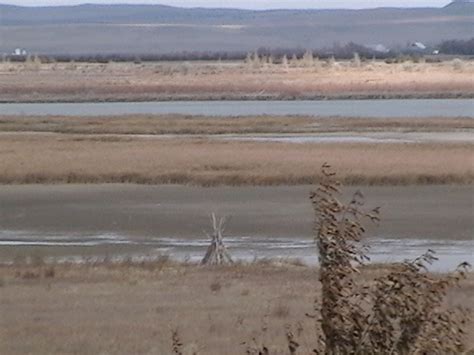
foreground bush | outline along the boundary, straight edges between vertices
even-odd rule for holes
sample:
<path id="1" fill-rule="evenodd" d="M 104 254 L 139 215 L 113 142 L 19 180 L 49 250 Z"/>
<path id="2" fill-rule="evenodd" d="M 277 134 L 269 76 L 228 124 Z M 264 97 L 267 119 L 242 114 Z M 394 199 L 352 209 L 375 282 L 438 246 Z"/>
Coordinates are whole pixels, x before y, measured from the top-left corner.
<path id="1" fill-rule="evenodd" d="M 314 353 L 329 354 L 454 354 L 463 351 L 463 329 L 468 319 L 466 310 L 446 308 L 445 299 L 449 288 L 455 285 L 463 278 L 469 265 L 463 262 L 454 273 L 445 277 L 435 277 L 426 272 L 426 267 L 436 259 L 432 250 L 413 261 L 408 261 L 394 267 L 390 273 L 376 279 L 372 286 L 356 285 L 355 276 L 359 271 L 358 267 L 366 260 L 365 248 L 361 247 L 361 239 L 365 230 L 362 221 L 368 219 L 376 222 L 380 221 L 378 208 L 368 212 L 363 210 L 363 195 L 358 191 L 347 205 L 338 200 L 340 192 L 339 185 L 329 166 L 323 165 L 324 178 L 319 187 L 310 195 L 315 213 L 315 235 L 320 257 L 320 281 L 322 285 L 322 299 L 319 308 L 321 315 L 320 326 L 322 331 L 319 341 L 321 349 L 316 349 Z"/>

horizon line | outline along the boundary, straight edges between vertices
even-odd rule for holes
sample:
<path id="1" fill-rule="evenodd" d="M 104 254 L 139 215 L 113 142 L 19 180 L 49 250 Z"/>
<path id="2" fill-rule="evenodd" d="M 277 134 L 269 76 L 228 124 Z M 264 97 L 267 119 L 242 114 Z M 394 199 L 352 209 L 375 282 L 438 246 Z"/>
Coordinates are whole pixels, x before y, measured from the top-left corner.
<path id="1" fill-rule="evenodd" d="M 220 10 L 233 10 L 256 11 L 292 10 L 312 11 L 337 10 L 356 11 L 382 9 L 441 9 L 453 3 L 455 1 L 449 1 L 446 5 L 438 6 L 412 6 L 414 7 L 406 6 L 387 6 L 365 7 L 358 8 L 328 7 L 317 8 L 307 7 L 308 8 L 302 7 L 295 8 L 287 7 L 263 8 L 259 9 L 244 7 L 224 7 L 186 6 L 174 5 L 159 3 L 154 4 L 146 3 L 129 3 L 125 2 L 115 3 L 96 3 L 86 2 L 74 4 L 53 4 L 31 5 L 20 5 L 0 1 L 0 6 L 10 6 L 22 8 L 47 8 L 68 7 L 91 6 L 158 6 L 175 8 L 180 9 L 197 9 Z"/>

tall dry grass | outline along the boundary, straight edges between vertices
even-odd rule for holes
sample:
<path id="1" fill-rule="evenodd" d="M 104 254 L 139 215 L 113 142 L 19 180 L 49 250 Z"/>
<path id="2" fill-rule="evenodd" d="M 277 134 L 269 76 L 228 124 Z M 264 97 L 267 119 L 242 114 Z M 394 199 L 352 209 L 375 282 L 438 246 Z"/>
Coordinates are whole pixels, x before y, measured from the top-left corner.
<path id="1" fill-rule="evenodd" d="M 319 117 L 297 116 L 261 116 L 225 117 L 173 115 L 130 115 L 128 116 L 84 117 L 42 116 L 0 116 L 0 132 L 47 132 L 77 134 L 144 134 L 159 135 L 170 134 L 197 135 L 220 134 L 283 133 L 384 132 L 454 132 L 474 129 L 474 120 L 469 117 L 437 118 L 412 118 L 408 119 L 386 118 L 382 119 L 372 118 Z"/>
<path id="2" fill-rule="evenodd" d="M 243 185 L 312 184 L 320 177 L 319 171 L 313 168 L 330 159 L 339 172 L 341 180 L 348 184 L 425 184 L 472 183 L 474 175 L 472 160 L 473 146 L 469 144 L 299 144 L 211 141 L 204 139 L 137 139 L 133 138 L 71 135 L 66 135 L 4 134 L 0 142 L 0 182 L 4 184 L 28 183 L 119 183 L 215 185 Z"/>
<path id="3" fill-rule="evenodd" d="M 21 64 L 16 65 L 11 63 L 0 64 L 0 73 L 2 77 L 0 84 L 0 100 L 17 101 L 72 100 L 76 101 L 182 99 L 204 99 L 277 98 L 358 97 L 472 97 L 474 90 L 473 72 L 474 68 L 472 62 L 463 62 L 461 69 L 451 63 L 409 63 L 410 70 L 406 69 L 407 64 L 363 63 L 358 67 L 349 62 L 345 62 L 322 65 L 293 65 L 291 60 L 289 67 L 267 63 L 257 67 L 235 63 L 223 65 L 216 63 L 197 63 L 187 66 L 185 70 L 175 70 L 176 64 L 159 64 L 151 63 L 135 65 L 129 63 L 95 64 L 76 64 L 74 70 L 67 69 L 67 64 L 41 64 L 40 70 L 30 71 Z"/>

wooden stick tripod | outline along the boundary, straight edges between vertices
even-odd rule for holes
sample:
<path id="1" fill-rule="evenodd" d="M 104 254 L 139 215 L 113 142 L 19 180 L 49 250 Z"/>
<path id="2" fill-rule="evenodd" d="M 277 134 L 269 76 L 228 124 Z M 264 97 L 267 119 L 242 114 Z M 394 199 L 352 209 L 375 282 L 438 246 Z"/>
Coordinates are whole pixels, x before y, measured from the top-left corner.
<path id="1" fill-rule="evenodd" d="M 212 236 L 206 233 L 211 240 L 211 243 L 207 250 L 205 255 L 201 262 L 202 265 L 215 265 L 232 264 L 233 261 L 225 246 L 223 242 L 223 234 L 225 230 L 225 225 L 228 219 L 224 217 L 218 219 L 214 213 L 211 214 L 211 219 L 213 230 Z"/>

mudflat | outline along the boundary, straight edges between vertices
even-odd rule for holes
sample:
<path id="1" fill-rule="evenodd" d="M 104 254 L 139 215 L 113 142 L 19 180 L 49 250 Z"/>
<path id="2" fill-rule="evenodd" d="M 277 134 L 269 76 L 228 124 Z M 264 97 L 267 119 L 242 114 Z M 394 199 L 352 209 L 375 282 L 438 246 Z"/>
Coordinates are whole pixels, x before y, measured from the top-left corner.
<path id="1" fill-rule="evenodd" d="M 131 238 L 158 237 L 200 238 L 205 237 L 204 230 L 209 230 L 209 216 L 212 212 L 230 217 L 227 234 L 233 236 L 276 237 L 290 237 L 311 238 L 313 214 L 309 198 L 310 186 L 248 187 L 214 187 L 210 188 L 179 186 L 145 186 L 126 184 L 106 185 L 13 185 L 0 187 L 0 216 L 4 233 L 23 231 L 36 233 L 39 240 L 43 234 L 59 233 L 70 237 L 113 233 Z M 360 190 L 365 194 L 368 208 L 381 206 L 382 220 L 381 225 L 369 228 L 368 236 L 387 238 L 419 238 L 449 240 L 470 240 L 474 229 L 473 210 L 474 187 L 470 185 L 432 185 L 426 186 L 353 186 L 345 188 L 347 199 L 355 190 Z"/>

